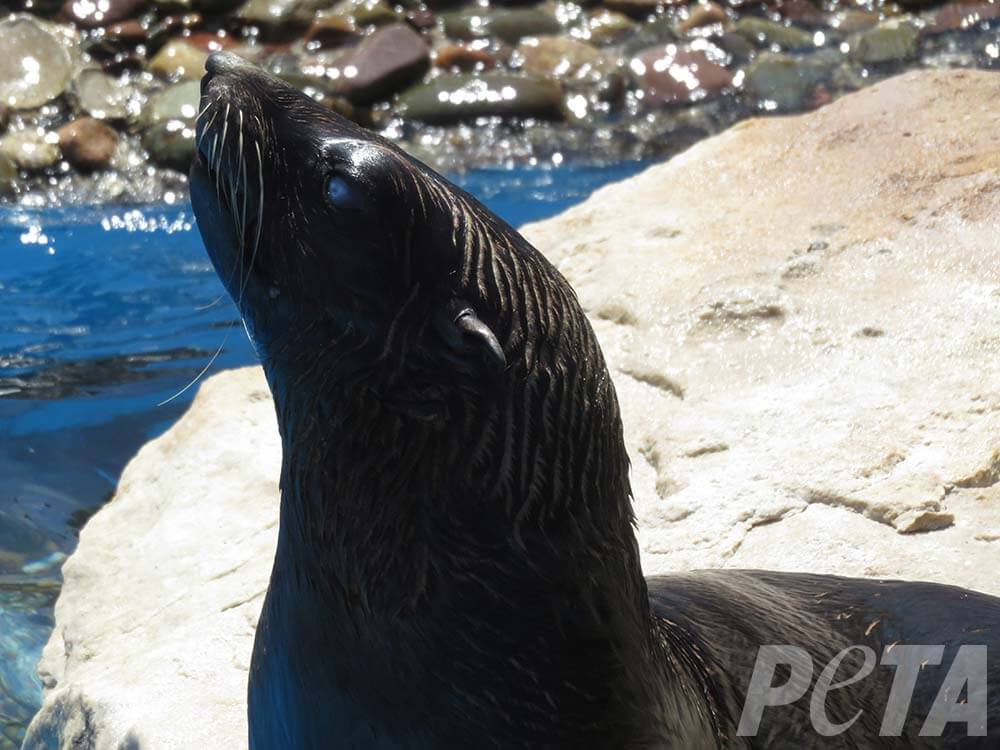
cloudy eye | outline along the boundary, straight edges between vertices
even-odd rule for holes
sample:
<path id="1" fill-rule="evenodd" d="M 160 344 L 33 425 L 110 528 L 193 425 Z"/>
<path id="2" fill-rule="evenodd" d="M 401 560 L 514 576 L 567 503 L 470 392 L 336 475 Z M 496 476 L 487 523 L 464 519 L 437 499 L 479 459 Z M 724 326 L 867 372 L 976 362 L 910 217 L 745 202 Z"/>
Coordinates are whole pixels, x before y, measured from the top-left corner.
<path id="1" fill-rule="evenodd" d="M 350 184 L 344 176 L 338 174 L 334 174 L 328 178 L 326 185 L 326 195 L 329 202 L 336 207 L 349 207 L 355 203 L 354 186 Z"/>

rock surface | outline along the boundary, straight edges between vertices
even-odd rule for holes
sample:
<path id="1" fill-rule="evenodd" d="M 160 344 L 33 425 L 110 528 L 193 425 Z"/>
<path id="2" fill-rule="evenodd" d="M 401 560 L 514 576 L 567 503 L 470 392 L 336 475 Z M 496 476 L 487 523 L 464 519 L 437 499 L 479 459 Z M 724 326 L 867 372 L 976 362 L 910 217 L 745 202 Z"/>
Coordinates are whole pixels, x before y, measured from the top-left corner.
<path id="1" fill-rule="evenodd" d="M 897 77 L 805 116 L 748 121 L 631 180 L 601 190 L 584 204 L 524 231 L 569 277 L 594 323 L 613 370 L 624 414 L 646 573 L 702 567 L 754 567 L 942 581 L 1000 594 L 995 571 L 1000 542 L 1000 266 L 996 218 L 1000 213 L 999 75 L 973 72 L 920 72 Z M 65 565 L 65 584 L 40 670 L 48 687 L 44 707 L 30 728 L 26 748 L 245 748 L 244 689 L 254 624 L 266 585 L 276 530 L 279 451 L 271 404 L 258 369 L 224 373 L 204 383 L 192 409 L 174 428 L 142 449 L 123 474 L 117 495 L 83 530 L 78 550 Z"/>

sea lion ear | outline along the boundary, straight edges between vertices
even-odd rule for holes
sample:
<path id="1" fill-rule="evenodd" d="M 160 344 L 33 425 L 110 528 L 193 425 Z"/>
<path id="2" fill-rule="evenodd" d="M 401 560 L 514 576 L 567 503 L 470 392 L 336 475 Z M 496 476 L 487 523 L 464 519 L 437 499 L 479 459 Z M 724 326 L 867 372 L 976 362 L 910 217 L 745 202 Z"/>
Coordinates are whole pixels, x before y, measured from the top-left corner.
<path id="1" fill-rule="evenodd" d="M 461 306 L 451 319 L 455 328 L 459 333 L 464 348 L 476 352 L 480 357 L 495 374 L 500 374 L 506 369 L 507 363 L 505 355 L 499 342 L 492 330 L 478 316 L 473 308 L 466 306 Z"/>

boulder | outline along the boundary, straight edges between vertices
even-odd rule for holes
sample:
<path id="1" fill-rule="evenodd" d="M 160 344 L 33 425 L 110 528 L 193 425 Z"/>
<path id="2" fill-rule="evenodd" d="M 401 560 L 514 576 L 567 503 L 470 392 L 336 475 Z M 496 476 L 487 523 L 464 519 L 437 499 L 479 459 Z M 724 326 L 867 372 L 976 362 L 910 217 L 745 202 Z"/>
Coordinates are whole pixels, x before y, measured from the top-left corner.
<path id="1" fill-rule="evenodd" d="M 526 228 L 525 233 L 569 277 L 593 322 L 612 369 L 623 410 L 645 572 L 712 567 L 748 567 L 940 581 L 1000 595 L 995 569 L 1000 540 L 1000 261 L 995 218 L 1000 210 L 1000 163 L 995 144 L 1000 75 L 968 71 L 918 71 L 880 83 L 807 115 L 747 121 L 630 180 L 607 187 L 558 217 Z M 279 449 L 272 407 L 259 369 L 224 373 L 206 381 L 189 412 L 165 434 L 144 447 L 124 472 L 116 497 L 83 528 L 78 549 L 67 562 L 54 631 L 39 668 L 47 688 L 43 707 L 29 729 L 25 750 L 65 747 L 246 748 L 244 694 L 253 630 L 269 575 L 277 522 Z"/>

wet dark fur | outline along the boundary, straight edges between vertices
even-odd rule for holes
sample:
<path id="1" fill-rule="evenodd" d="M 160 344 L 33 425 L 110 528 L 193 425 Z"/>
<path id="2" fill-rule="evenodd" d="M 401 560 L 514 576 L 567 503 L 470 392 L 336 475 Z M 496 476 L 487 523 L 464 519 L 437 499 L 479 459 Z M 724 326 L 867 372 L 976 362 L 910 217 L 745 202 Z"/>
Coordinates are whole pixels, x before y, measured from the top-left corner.
<path id="1" fill-rule="evenodd" d="M 799 644 L 816 656 L 817 672 L 845 644 L 901 641 L 997 644 L 1000 601 L 949 587 L 735 571 L 643 579 L 633 529 L 627 459 L 615 391 L 592 330 L 565 279 L 519 234 L 472 198 L 391 144 L 353 125 L 234 56 L 213 56 L 203 87 L 199 156 L 192 170 L 192 197 L 205 243 L 257 346 L 274 396 L 284 451 L 279 545 L 253 657 L 249 695 L 251 750 L 350 748 L 515 748 L 909 747 L 935 692 L 918 695 L 906 739 L 876 737 L 892 669 L 882 668 L 856 687 L 830 693 L 830 718 L 865 712 L 850 732 L 829 740 L 810 732 L 808 696 L 790 708 L 768 709 L 758 738 L 735 737 L 744 694 L 759 644 Z M 357 199 L 334 209 L 324 200 L 325 180 L 334 172 L 344 176 Z M 999 737 L 1000 706 L 991 694 L 991 732 Z M 461 309 L 482 328 L 459 327 Z M 490 330 L 503 352 L 489 348 Z M 991 689 L 1000 678 L 993 660 Z"/>

